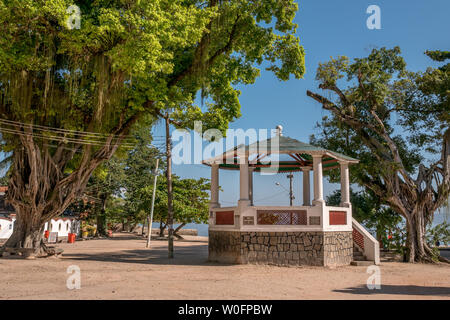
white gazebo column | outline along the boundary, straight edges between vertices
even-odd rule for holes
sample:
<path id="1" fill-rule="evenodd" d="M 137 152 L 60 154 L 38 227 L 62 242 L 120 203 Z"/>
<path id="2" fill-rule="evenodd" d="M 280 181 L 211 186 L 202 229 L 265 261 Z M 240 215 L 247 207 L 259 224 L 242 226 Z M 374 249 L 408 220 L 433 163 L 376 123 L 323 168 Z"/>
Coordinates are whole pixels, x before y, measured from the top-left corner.
<path id="1" fill-rule="evenodd" d="M 250 205 L 253 206 L 253 176 L 254 168 L 249 168 L 249 186 L 249 195 Z"/>
<path id="2" fill-rule="evenodd" d="M 219 200 L 219 165 L 217 164 L 212 164 L 211 167 L 211 191 L 210 208 L 216 208 L 220 207 Z"/>
<path id="3" fill-rule="evenodd" d="M 310 170 L 312 170 L 308 167 L 304 167 L 306 168 L 302 168 L 303 180 L 303 206 L 309 206 L 311 205 L 310 196 Z"/>
<path id="4" fill-rule="evenodd" d="M 341 188 L 341 206 L 344 207 L 350 207 L 350 193 L 349 172 L 349 166 L 348 162 L 339 162 L 340 164 L 340 168 Z"/>
<path id="5" fill-rule="evenodd" d="M 313 163 L 314 185 L 314 197 L 313 204 L 322 204 L 324 203 L 323 194 L 323 183 L 322 162 L 322 155 L 313 155 Z"/>
<path id="6" fill-rule="evenodd" d="M 248 158 L 244 156 L 240 162 L 240 201 L 249 201 L 249 173 Z"/>
<path id="7" fill-rule="evenodd" d="M 238 210 L 235 214 L 235 228 L 241 228 L 243 221 L 242 222 L 243 217 L 246 213 L 251 205 L 249 197 L 249 170 L 248 157 L 241 156 L 240 159 L 240 198 L 238 202 Z"/>

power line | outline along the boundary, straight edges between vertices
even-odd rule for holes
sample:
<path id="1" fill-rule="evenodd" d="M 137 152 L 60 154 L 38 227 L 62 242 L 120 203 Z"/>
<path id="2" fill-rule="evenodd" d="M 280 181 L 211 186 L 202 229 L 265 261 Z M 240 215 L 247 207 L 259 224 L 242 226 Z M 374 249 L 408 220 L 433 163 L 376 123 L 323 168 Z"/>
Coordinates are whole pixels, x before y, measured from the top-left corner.
<path id="1" fill-rule="evenodd" d="M 228 201 L 220 200 L 221 203 L 230 204 L 235 204 L 238 202 L 234 202 Z"/>
<path id="2" fill-rule="evenodd" d="M 82 153 L 83 151 L 79 149 L 72 148 L 66 147 L 62 147 L 62 149 L 70 151 L 73 151 L 77 153 Z M 44 146 L 52 147 L 54 148 L 58 148 L 59 146 L 51 144 L 44 144 Z"/>
<path id="3" fill-rule="evenodd" d="M 4 128 L 0 127 L 0 131 L 5 132 L 11 134 L 34 137 L 49 140 L 57 141 L 67 143 L 69 142 L 83 144 L 88 145 L 105 146 L 103 145 L 105 144 L 100 141 L 84 140 L 72 138 L 55 136 L 49 136 L 41 134 L 35 133 L 27 133 L 22 131 L 11 129 Z M 122 143 L 121 146 L 133 148 L 135 147 L 135 145 L 127 143 Z"/>
<path id="4" fill-rule="evenodd" d="M 269 197 L 259 198 L 261 199 L 254 200 L 254 202 L 266 200 L 268 200 L 281 195 L 286 193 L 284 192 L 286 191 L 282 191 Z"/>
<path id="5" fill-rule="evenodd" d="M 0 118 L 0 123 L 10 126 L 20 126 L 29 127 L 35 129 L 39 131 L 47 131 L 56 133 L 61 134 L 70 134 L 88 137 L 103 138 L 107 138 L 112 136 L 119 137 L 119 135 L 115 135 L 103 133 L 81 131 L 69 129 L 65 129 L 53 127 L 25 123 L 16 121 L 8 120 Z"/>
<path id="6" fill-rule="evenodd" d="M 259 199 L 254 200 L 254 202 L 264 202 L 264 200 L 269 200 L 273 198 L 274 198 L 286 193 L 283 191 L 281 192 L 280 192 L 268 197 L 264 197 Z M 220 200 L 221 203 L 230 204 L 235 204 L 238 202 L 234 202 L 228 201 Z"/>
<path id="7" fill-rule="evenodd" d="M 64 129 L 53 127 L 31 124 L 16 121 L 8 120 L 0 118 L 0 123 L 8 126 L 18 127 L 17 126 L 29 127 L 37 131 L 46 131 L 58 134 L 71 134 L 79 137 L 68 138 L 71 139 L 91 138 L 94 139 L 104 139 L 112 137 L 119 138 L 120 135 L 111 134 L 94 132 L 78 131 L 79 130 Z M 134 138 L 129 136 L 125 136 L 121 138 L 125 143 L 134 144 Z M 162 136 L 152 136 L 154 141 L 163 141 Z M 18 132 L 16 128 L 5 128 L 5 129 Z"/>

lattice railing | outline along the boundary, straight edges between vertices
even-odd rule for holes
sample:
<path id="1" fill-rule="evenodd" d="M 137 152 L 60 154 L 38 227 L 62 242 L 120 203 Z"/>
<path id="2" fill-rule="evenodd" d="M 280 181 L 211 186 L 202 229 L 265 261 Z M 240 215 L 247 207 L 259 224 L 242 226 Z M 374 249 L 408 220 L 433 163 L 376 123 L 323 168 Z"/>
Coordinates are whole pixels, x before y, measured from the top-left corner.
<path id="1" fill-rule="evenodd" d="M 354 228 L 353 227 L 352 233 L 353 237 L 353 241 L 363 250 L 364 250 L 364 237 L 359 231 Z"/>
<path id="2" fill-rule="evenodd" d="M 304 210 L 257 210 L 257 223 L 261 225 L 307 225 L 307 212 Z"/>
<path id="3" fill-rule="evenodd" d="M 369 232 L 360 224 L 352 217 L 353 236 L 353 240 L 356 245 L 361 248 L 365 257 L 369 260 L 374 261 L 375 265 L 380 263 L 379 242 L 375 239 L 373 235 Z"/>

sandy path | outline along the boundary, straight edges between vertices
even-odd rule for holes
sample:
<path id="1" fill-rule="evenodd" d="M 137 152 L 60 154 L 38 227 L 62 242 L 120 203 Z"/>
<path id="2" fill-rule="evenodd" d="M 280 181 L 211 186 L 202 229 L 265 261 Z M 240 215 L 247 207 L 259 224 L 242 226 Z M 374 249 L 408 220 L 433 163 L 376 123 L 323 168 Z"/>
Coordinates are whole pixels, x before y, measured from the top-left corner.
<path id="1" fill-rule="evenodd" d="M 381 290 L 368 290 L 365 284 L 369 276 L 366 272 L 366 267 L 355 267 L 351 266 L 334 269 L 315 267 L 287 268 L 271 266 L 239 265 L 223 265 L 207 262 L 207 243 L 205 238 L 190 238 L 198 240 L 177 241 L 175 247 L 176 258 L 170 262 L 167 258 L 167 246 L 165 241 L 153 241 L 152 250 L 145 249 L 145 240 L 121 233 L 112 239 L 83 241 L 60 245 L 66 251 L 62 258 L 28 260 L 8 258 L 0 260 L 0 299 L 450 299 L 450 267 L 443 265 L 414 265 L 384 261 L 380 267 L 382 286 Z M 66 270 L 69 265 L 78 265 L 81 270 L 81 290 L 68 290 L 66 286 L 67 275 Z"/>

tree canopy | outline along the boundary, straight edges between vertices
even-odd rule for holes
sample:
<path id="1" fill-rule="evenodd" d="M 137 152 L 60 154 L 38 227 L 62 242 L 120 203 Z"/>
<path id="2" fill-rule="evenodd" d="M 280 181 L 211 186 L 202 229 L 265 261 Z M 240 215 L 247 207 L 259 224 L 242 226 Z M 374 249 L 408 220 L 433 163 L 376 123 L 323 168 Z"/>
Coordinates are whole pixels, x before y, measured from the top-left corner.
<path id="1" fill-rule="evenodd" d="M 11 152 L 13 170 L 9 185 L 8 199 L 17 211 L 17 227 L 6 245 L 38 248 L 40 241 L 39 230 L 46 221 L 59 215 L 85 188 L 93 171 L 103 162 L 111 157 L 120 146 L 134 146 L 134 139 L 127 137 L 136 123 L 150 123 L 161 114 L 161 109 L 177 107 L 176 125 L 192 128 L 193 120 L 200 119 L 205 122 L 204 128 L 213 127 L 224 130 L 232 120 L 240 115 L 239 92 L 235 87 L 238 83 L 251 84 L 259 74 L 258 66 L 264 65 L 282 81 L 292 75 L 299 79 L 304 74 L 304 51 L 295 35 L 297 26 L 292 22 L 298 8 L 294 0 L 279 1 L 265 0 L 194 1 L 190 0 L 0 0 L 0 118 L 2 137 L 2 151 Z M 80 28 L 70 28 L 67 23 L 72 13 L 67 10 L 73 3 L 80 8 Z M 195 98 L 200 90 L 206 102 L 206 109 L 195 105 Z"/>

